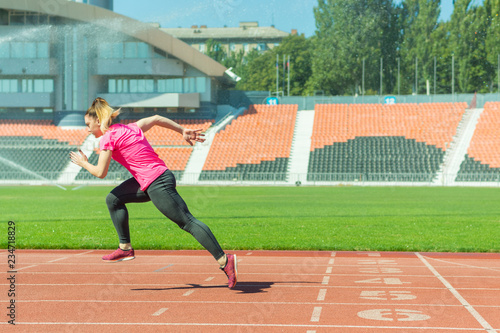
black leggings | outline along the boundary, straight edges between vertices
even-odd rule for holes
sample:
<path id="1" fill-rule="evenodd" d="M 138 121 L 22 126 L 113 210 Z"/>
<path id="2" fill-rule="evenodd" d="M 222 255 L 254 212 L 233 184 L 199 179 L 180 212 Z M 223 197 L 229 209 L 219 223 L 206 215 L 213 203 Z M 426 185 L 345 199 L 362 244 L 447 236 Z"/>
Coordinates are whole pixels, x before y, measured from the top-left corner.
<path id="1" fill-rule="evenodd" d="M 129 216 L 125 204 L 152 201 L 156 208 L 168 218 L 176 223 L 179 227 L 193 235 L 197 241 L 211 253 L 216 260 L 220 259 L 224 255 L 223 251 L 215 237 L 207 225 L 197 219 L 190 213 L 186 204 L 176 190 L 176 181 L 172 172 L 168 169 L 154 181 L 149 186 L 146 191 L 142 191 L 139 184 L 134 177 L 125 181 L 110 192 L 106 198 L 106 202 L 114 225 L 119 237 L 120 243 L 130 243 Z"/>

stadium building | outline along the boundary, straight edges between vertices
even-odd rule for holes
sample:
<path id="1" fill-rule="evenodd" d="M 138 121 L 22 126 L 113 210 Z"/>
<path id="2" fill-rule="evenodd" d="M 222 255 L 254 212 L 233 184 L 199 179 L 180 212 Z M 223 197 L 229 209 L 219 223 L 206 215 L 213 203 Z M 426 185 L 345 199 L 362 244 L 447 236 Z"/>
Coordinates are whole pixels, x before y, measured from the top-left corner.
<path id="1" fill-rule="evenodd" d="M 93 0 L 67 1 L 63 0 L 33 1 L 1 0 L 0 5 L 0 118 L 19 119 L 50 119 L 57 125 L 71 126 L 84 124 L 81 115 L 97 95 L 107 99 L 111 105 L 124 107 L 131 112 L 130 117 L 138 118 L 150 112 L 168 112 L 172 118 L 180 117 L 213 118 L 216 112 L 218 90 L 234 86 L 234 81 L 222 65 L 157 27 L 112 12 L 113 2 L 109 0 Z"/>

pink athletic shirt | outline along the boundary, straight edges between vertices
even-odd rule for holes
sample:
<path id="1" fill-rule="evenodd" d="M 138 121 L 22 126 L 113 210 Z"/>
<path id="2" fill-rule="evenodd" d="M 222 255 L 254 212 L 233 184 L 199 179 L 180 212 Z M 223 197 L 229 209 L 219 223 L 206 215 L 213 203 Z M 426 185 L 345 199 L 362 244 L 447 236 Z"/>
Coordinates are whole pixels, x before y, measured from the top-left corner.
<path id="1" fill-rule="evenodd" d="M 113 159 L 125 167 L 130 172 L 140 185 L 141 190 L 145 191 L 151 183 L 168 169 L 163 161 L 157 155 L 145 137 L 143 132 L 136 123 L 131 123 L 127 125 L 121 124 L 113 124 L 100 139 L 100 150 L 111 150 Z"/>

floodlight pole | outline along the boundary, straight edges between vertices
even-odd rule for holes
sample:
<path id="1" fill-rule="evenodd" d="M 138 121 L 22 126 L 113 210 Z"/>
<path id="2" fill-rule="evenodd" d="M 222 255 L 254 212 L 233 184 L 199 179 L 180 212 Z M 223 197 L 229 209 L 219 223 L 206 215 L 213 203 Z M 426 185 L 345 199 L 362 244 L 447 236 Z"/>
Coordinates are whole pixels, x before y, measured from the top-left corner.
<path id="1" fill-rule="evenodd" d="M 415 62 L 415 94 L 418 95 L 418 57 L 416 57 Z"/>
<path id="2" fill-rule="evenodd" d="M 288 60 L 287 64 L 288 70 L 288 96 L 290 96 L 290 66 L 291 68 L 290 63 L 290 55 L 288 55 Z"/>
<path id="3" fill-rule="evenodd" d="M 400 57 L 398 57 L 397 61 L 398 59 L 398 97 L 400 94 Z"/>
<path id="4" fill-rule="evenodd" d="M 435 55 L 434 60 L 434 95 L 436 95 L 436 72 L 437 62 L 436 64 L 437 60 Z"/>
<path id="5" fill-rule="evenodd" d="M 365 90 L 365 58 L 363 58 L 362 65 L 362 95 L 364 98 Z"/>
<path id="6" fill-rule="evenodd" d="M 381 56 L 380 61 L 380 96 L 384 95 L 383 94 L 383 59 Z"/>
<path id="7" fill-rule="evenodd" d="M 286 57 L 287 56 L 283 55 L 283 95 L 284 97 L 285 87 L 285 79 L 286 69 L 285 65 L 286 67 L 286 62 L 285 62 Z"/>
<path id="8" fill-rule="evenodd" d="M 279 67 L 278 63 L 279 59 L 279 55 L 277 53 L 276 58 L 276 97 L 278 97 L 279 89 Z"/>
<path id="9" fill-rule="evenodd" d="M 452 55 L 452 98 L 454 102 L 454 55 Z"/>

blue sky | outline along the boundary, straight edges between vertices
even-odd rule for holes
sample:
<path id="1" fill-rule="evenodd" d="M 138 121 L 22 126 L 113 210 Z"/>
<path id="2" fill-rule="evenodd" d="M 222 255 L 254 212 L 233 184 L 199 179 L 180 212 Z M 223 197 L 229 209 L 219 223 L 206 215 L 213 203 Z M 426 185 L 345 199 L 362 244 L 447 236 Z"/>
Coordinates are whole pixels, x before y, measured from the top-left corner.
<path id="1" fill-rule="evenodd" d="M 206 25 L 210 27 L 237 27 L 241 21 L 258 21 L 260 26 L 269 26 L 274 24 L 277 29 L 290 33 L 292 29 L 297 29 L 299 33 L 304 33 L 307 38 L 315 33 L 315 24 L 313 12 L 313 7 L 317 5 L 317 0 L 208 0 L 181 0 L 177 1 L 167 0 L 114 0 L 114 11 L 120 14 L 145 22 L 158 22 L 163 27 L 179 27 L 188 28 L 194 25 Z M 448 21 L 453 11 L 453 0 L 441 0 L 441 20 Z M 480 4 L 483 0 L 473 0 L 474 3 Z M 402 0 L 393 0 L 397 3 Z"/>

